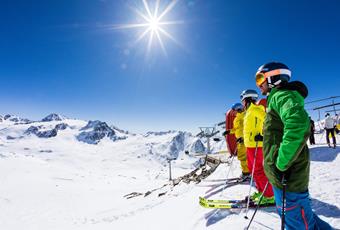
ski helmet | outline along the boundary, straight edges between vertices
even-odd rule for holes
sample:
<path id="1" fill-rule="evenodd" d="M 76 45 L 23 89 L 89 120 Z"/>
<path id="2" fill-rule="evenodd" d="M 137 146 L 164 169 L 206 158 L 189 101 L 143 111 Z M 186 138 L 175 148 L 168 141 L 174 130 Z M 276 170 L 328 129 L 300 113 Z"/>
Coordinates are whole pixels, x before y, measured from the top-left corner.
<path id="1" fill-rule="evenodd" d="M 256 90 L 248 89 L 249 90 L 244 90 L 241 94 L 240 96 L 241 100 L 242 101 L 247 98 L 251 99 L 252 100 L 256 101 L 258 97 L 258 92 L 257 94 Z"/>
<path id="2" fill-rule="evenodd" d="M 243 110 L 243 105 L 240 103 L 234 103 L 231 108 L 233 109 L 231 110 L 237 110 L 235 111 Z"/>
<path id="3" fill-rule="evenodd" d="M 265 64 L 260 67 L 259 68 L 256 74 L 256 82 L 257 86 L 261 85 L 267 80 L 269 87 L 270 88 L 271 88 L 275 87 L 283 82 L 287 82 L 290 80 L 291 76 L 291 72 L 289 68 L 284 64 L 279 62 L 271 62 L 266 64 Z"/>

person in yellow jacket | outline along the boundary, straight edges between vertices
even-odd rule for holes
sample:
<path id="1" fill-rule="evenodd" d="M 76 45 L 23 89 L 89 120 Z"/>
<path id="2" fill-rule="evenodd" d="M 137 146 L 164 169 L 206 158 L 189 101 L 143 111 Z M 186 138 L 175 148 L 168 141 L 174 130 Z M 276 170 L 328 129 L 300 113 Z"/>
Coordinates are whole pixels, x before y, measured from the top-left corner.
<path id="1" fill-rule="evenodd" d="M 256 105 L 255 103 L 258 97 L 257 91 L 253 90 L 246 90 L 241 93 L 241 99 L 242 103 L 245 108 L 245 112 L 243 124 L 243 128 L 244 144 L 246 148 L 247 154 L 248 167 L 251 172 L 257 188 L 258 192 L 252 195 L 251 197 L 255 202 L 263 194 L 263 199 L 261 203 L 274 203 L 274 196 L 272 186 L 269 182 L 264 172 L 263 163 L 263 154 L 262 150 L 263 140 L 263 126 L 266 113 L 264 105 Z"/>
<path id="2" fill-rule="evenodd" d="M 233 104 L 231 109 L 237 112 L 236 116 L 233 122 L 233 128 L 230 130 L 225 131 L 225 135 L 231 133 L 229 134 L 234 134 L 237 140 L 237 157 L 240 162 L 242 173 L 240 177 L 241 180 L 249 180 L 250 178 L 250 173 L 248 168 L 246 150 L 245 146 L 243 142 L 243 125 L 244 111 L 243 107 L 241 103 L 237 103 Z"/>

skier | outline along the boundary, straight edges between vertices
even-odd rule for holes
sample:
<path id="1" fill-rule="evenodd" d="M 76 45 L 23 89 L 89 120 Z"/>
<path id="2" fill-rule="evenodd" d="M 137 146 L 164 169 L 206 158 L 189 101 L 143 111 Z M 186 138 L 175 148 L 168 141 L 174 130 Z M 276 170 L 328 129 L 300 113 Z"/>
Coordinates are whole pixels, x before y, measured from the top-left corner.
<path id="1" fill-rule="evenodd" d="M 331 147 L 329 137 L 330 134 L 332 137 L 333 143 L 333 147 L 336 148 L 336 144 L 335 133 L 335 122 L 333 118 L 331 117 L 329 113 L 328 113 L 324 116 L 326 116 L 325 122 L 325 126 L 324 127 L 326 131 L 326 140 L 329 147 Z"/>
<path id="2" fill-rule="evenodd" d="M 309 151 L 306 142 L 309 136 L 310 130 L 310 121 L 307 113 L 304 108 L 304 100 L 308 93 L 306 86 L 300 82 L 287 82 L 290 80 L 291 72 L 287 66 L 281 63 L 276 62 L 272 62 L 264 65 L 259 68 L 256 74 L 256 84 L 264 95 L 268 95 L 267 100 L 268 106 L 266 118 L 264 124 L 264 140 L 263 144 L 264 156 L 264 166 L 265 172 L 270 182 L 273 186 L 276 204 L 279 214 L 282 218 L 282 225 L 285 225 L 286 229 L 320 229 L 327 230 L 332 228 L 328 224 L 317 217 L 311 208 L 308 189 L 310 157 L 309 159 Z M 282 217 L 282 204 L 285 204 L 284 214 Z M 284 203 L 281 202 L 284 198 Z"/>
<path id="3" fill-rule="evenodd" d="M 244 142 L 247 153 L 248 167 L 251 172 L 255 181 L 256 187 L 258 191 L 251 195 L 250 199 L 257 203 L 263 193 L 261 204 L 275 204 L 274 197 L 272 187 L 270 184 L 267 185 L 268 180 L 264 172 L 263 165 L 263 159 L 262 144 L 263 140 L 262 135 L 263 124 L 266 114 L 264 106 L 255 104 L 258 97 L 257 91 L 249 89 L 251 90 L 244 90 L 241 94 L 241 99 L 242 103 L 246 109 L 244 119 L 244 130 L 243 128 Z M 266 184 L 268 189 L 265 190 Z"/>
<path id="4" fill-rule="evenodd" d="M 315 139 L 314 135 L 315 131 L 315 124 L 313 120 L 312 121 L 311 117 L 309 117 L 310 121 L 310 131 L 311 131 L 309 139 L 310 143 L 310 145 L 315 145 Z"/>
<path id="5" fill-rule="evenodd" d="M 236 103 L 232 105 L 232 110 L 238 111 L 237 112 L 236 116 L 233 122 L 233 129 L 227 130 L 223 133 L 224 136 L 230 134 L 234 134 L 237 140 L 237 157 L 240 162 L 242 171 L 242 173 L 240 177 L 240 180 L 245 181 L 250 179 L 250 175 L 247 163 L 247 160 L 246 149 L 243 142 L 243 126 L 244 110 L 242 104 L 238 103 Z"/>

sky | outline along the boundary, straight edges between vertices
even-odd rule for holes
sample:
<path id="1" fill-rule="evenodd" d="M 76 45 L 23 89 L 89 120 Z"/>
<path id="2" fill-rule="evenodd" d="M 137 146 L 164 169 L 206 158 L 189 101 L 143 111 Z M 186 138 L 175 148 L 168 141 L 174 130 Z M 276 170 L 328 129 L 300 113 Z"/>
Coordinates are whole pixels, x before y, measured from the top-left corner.
<path id="1" fill-rule="evenodd" d="M 0 10 L 0 114 L 13 114 L 30 119 L 37 120 L 53 112 L 73 118 L 88 120 L 99 119 L 129 131 L 143 133 L 149 131 L 178 130 L 199 132 L 199 127 L 212 126 L 224 119 L 224 114 L 234 102 L 239 102 L 239 94 L 246 89 L 256 89 L 254 75 L 259 66 L 270 61 L 279 61 L 288 65 L 292 72 L 292 79 L 304 82 L 310 90 L 306 102 L 339 95 L 340 75 L 339 65 L 340 61 L 340 2 L 336 0 L 321 1 L 313 0 L 292 1 L 264 0 L 255 1 L 199 0 L 178 0 L 162 19 L 163 22 L 177 22 L 160 27 L 167 33 L 159 33 L 163 48 L 156 36 L 148 46 L 149 34 L 138 40 L 146 29 L 141 27 L 125 28 L 130 24 L 143 23 L 144 18 L 134 10 L 147 14 L 142 0 L 72 0 L 65 1 L 25 0 L 2 0 Z M 328 100 L 317 103 L 306 104 L 306 108 L 315 120 L 319 116 L 311 108 L 333 102 Z M 159 15 L 170 4 L 170 0 L 160 0 Z M 147 0 L 150 10 L 155 9 L 156 0 Z M 340 98 L 335 98 L 334 102 L 339 102 Z"/>

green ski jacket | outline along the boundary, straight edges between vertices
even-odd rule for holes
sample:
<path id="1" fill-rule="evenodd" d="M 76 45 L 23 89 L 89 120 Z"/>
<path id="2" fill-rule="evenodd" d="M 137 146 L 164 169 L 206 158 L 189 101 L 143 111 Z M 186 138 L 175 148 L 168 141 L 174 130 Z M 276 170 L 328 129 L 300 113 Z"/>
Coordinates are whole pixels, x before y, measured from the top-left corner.
<path id="1" fill-rule="evenodd" d="M 310 134 L 310 122 L 309 117 L 304 108 L 304 99 L 308 93 L 306 86 L 300 82 L 291 82 L 280 88 L 273 88 L 270 93 L 267 99 L 268 106 L 266 118 L 264 122 L 264 128 L 263 132 L 264 136 L 263 146 L 264 160 L 264 169 L 270 183 L 276 187 L 282 189 L 282 176 L 284 173 L 287 183 L 287 192 L 304 192 L 308 189 L 310 161 L 309 151 L 306 142 Z"/>

